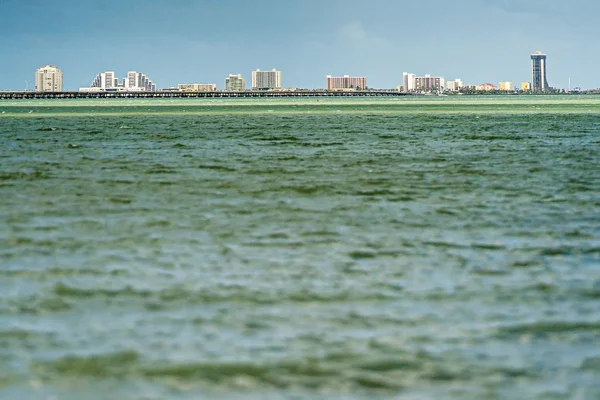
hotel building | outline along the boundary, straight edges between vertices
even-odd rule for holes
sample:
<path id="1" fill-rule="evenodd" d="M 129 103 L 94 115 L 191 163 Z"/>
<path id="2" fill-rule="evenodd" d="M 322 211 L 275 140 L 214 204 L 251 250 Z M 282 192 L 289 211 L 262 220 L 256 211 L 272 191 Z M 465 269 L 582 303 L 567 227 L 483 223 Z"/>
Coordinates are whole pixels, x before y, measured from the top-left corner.
<path id="1" fill-rule="evenodd" d="M 262 71 L 258 69 L 253 71 L 252 72 L 252 89 L 256 90 L 281 89 L 281 71 L 274 69 L 271 71 Z"/>
<path id="2" fill-rule="evenodd" d="M 547 80 L 547 55 L 540 52 L 537 52 L 531 55 L 531 69 L 532 79 L 531 90 L 536 91 L 546 91 L 549 87 Z"/>
<path id="3" fill-rule="evenodd" d="M 246 90 L 246 83 L 241 74 L 237 74 L 237 75 L 230 74 L 225 80 L 225 90 L 228 91 L 242 91 Z"/>
<path id="4" fill-rule="evenodd" d="M 35 92 L 60 92 L 63 90 L 63 86 L 62 82 L 63 76 L 62 71 L 58 67 L 51 65 L 47 65 L 41 67 L 36 70 L 35 77 Z"/>
<path id="5" fill-rule="evenodd" d="M 345 75 L 342 77 L 333 77 L 329 74 L 326 78 L 326 90 L 334 90 L 357 89 L 367 89 L 367 81 L 366 77 L 350 77 L 349 75 Z"/>

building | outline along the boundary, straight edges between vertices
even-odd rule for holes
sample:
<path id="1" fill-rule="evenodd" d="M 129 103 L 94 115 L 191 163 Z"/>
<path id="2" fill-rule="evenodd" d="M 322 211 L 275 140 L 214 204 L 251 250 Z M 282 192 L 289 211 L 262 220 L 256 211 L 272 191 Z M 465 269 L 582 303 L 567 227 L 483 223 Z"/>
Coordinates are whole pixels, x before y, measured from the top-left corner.
<path id="1" fill-rule="evenodd" d="M 51 65 L 47 65 L 41 67 L 36 70 L 35 75 L 35 92 L 61 92 L 63 89 L 63 82 L 62 84 L 63 76 L 62 71 L 58 67 Z"/>
<path id="2" fill-rule="evenodd" d="M 445 79 L 442 77 L 433 77 L 429 75 L 425 75 L 424 77 L 415 77 L 414 83 L 416 91 L 422 92 L 443 91 L 445 88 Z"/>
<path id="3" fill-rule="evenodd" d="M 412 73 L 403 72 L 403 88 L 405 92 L 411 92 L 415 90 L 415 83 L 416 75 Z"/>
<path id="4" fill-rule="evenodd" d="M 98 74 L 89 88 L 80 88 L 79 92 L 88 91 L 143 91 L 151 92 L 156 91 L 156 86 L 145 74 L 134 71 L 129 71 L 126 78 L 124 78 L 120 83 L 114 71 L 106 71 Z"/>
<path id="5" fill-rule="evenodd" d="M 145 91 L 152 92 L 156 91 L 156 85 L 144 74 L 139 72 L 133 71 L 128 71 L 126 79 L 125 77 L 123 86 L 124 86 L 126 91 Z"/>
<path id="6" fill-rule="evenodd" d="M 225 83 L 225 90 L 228 91 L 242 91 L 246 90 L 246 83 L 241 74 L 240 74 L 235 75 L 231 74 L 226 78 Z"/>
<path id="7" fill-rule="evenodd" d="M 460 79 L 454 79 L 456 80 L 446 82 L 446 89 L 450 91 L 458 91 L 465 86 L 462 80 Z"/>
<path id="8" fill-rule="evenodd" d="M 252 72 L 252 89 L 256 90 L 281 89 L 281 72 L 274 69 L 271 71 L 262 71 L 258 69 L 253 71 Z"/>
<path id="9" fill-rule="evenodd" d="M 494 91 L 498 89 L 496 86 L 491 83 L 483 83 L 483 84 L 476 86 L 476 90 L 479 91 Z"/>
<path id="10" fill-rule="evenodd" d="M 342 77 L 333 77 L 329 74 L 326 78 L 326 90 L 334 90 L 357 89 L 367 89 L 367 81 L 366 77 L 350 77 L 349 75 L 345 75 Z"/>
<path id="11" fill-rule="evenodd" d="M 90 88 L 95 88 L 101 91 L 109 89 L 116 88 L 118 84 L 114 71 L 105 71 L 107 72 L 102 72 L 97 75 L 90 86 Z M 79 90 L 82 91 L 83 87 Z"/>
<path id="12" fill-rule="evenodd" d="M 177 90 L 179 91 L 190 92 L 205 92 L 216 91 L 217 89 L 217 85 L 215 84 L 178 84 Z"/>
<path id="13" fill-rule="evenodd" d="M 547 55 L 540 52 L 537 52 L 531 55 L 531 71 L 532 77 L 531 86 L 531 90 L 536 91 L 544 91 L 550 88 L 547 81 Z"/>
<path id="14" fill-rule="evenodd" d="M 500 91 L 513 91 L 514 89 L 514 87 L 513 82 L 508 81 L 504 81 L 499 83 L 499 87 L 498 85 Z"/>
<path id="15" fill-rule="evenodd" d="M 521 85 L 521 90 L 525 92 L 531 90 L 531 86 L 530 82 L 522 82 Z"/>

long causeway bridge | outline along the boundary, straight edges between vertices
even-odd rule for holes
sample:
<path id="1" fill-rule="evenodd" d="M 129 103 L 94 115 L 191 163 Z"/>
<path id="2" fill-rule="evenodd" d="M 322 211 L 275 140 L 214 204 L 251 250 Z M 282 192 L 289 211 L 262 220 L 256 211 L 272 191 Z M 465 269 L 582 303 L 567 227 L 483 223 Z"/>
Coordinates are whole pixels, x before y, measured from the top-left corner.
<path id="1" fill-rule="evenodd" d="M 391 97 L 406 96 L 407 94 L 399 91 L 373 90 L 339 91 L 317 90 L 296 90 L 258 91 L 254 90 L 244 91 L 204 91 L 200 92 L 174 91 L 162 90 L 164 91 L 146 92 L 127 92 L 123 91 L 111 92 L 45 92 L 23 91 L 8 91 L 0 92 L 0 99 L 97 99 L 120 98 L 216 98 L 272 98 L 295 97 Z"/>

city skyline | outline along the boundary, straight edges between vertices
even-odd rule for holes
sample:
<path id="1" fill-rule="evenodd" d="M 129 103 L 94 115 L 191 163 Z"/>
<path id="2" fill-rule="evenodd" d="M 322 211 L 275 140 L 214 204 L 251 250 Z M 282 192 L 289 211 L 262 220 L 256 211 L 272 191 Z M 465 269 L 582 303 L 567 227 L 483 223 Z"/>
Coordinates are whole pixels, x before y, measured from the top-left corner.
<path id="1" fill-rule="evenodd" d="M 471 84 L 507 81 L 530 81 L 530 61 L 524 56 L 541 49 L 552 57 L 552 67 L 548 82 L 551 87 L 566 88 L 570 77 L 573 87 L 598 88 L 600 80 L 589 72 L 600 62 L 600 56 L 592 52 L 585 57 L 600 32 L 592 18 L 600 9 L 600 4 L 590 0 L 577 0 L 577 8 L 558 1 L 522 0 L 459 0 L 450 6 L 442 0 L 424 0 L 418 3 L 393 0 L 378 0 L 375 8 L 367 2 L 355 0 L 306 0 L 299 2 L 280 2 L 273 0 L 238 1 L 132 0 L 125 3 L 113 0 L 79 2 L 74 0 L 56 0 L 52 9 L 45 8 L 40 0 L 0 0 L 0 34 L 5 39 L 0 44 L 0 53 L 6 61 L 1 67 L 0 88 L 21 90 L 31 78 L 31 71 L 46 63 L 60 66 L 65 75 L 64 89 L 73 90 L 89 84 L 89 76 L 100 70 L 144 70 L 161 87 L 175 86 L 182 82 L 222 82 L 224 73 L 243 70 L 245 75 L 259 66 L 274 66 L 285 74 L 284 87 L 320 88 L 325 75 L 368 76 L 370 87 L 394 87 L 402 83 L 402 71 L 422 71 L 435 76 L 458 77 Z M 440 17 L 431 21 L 414 21 L 406 16 L 418 15 L 423 8 L 438 10 Z M 194 21 L 195 15 L 203 15 L 206 20 L 200 26 Z M 90 16 L 103 24 L 89 24 Z M 114 17 L 127 14 L 126 20 Z M 233 6 L 237 11 L 235 15 L 229 12 Z"/>
<path id="2" fill-rule="evenodd" d="M 515 91 L 516 90 L 537 92 L 558 89 L 550 87 L 547 82 L 547 55 L 538 51 L 531 55 L 531 81 L 523 81 L 520 85 L 515 85 L 513 81 L 501 81 L 497 86 L 492 83 L 486 82 L 479 84 L 466 84 L 459 78 L 448 80 L 441 76 L 432 76 L 428 74 L 417 76 L 417 74 L 404 72 L 402 76 L 402 83 L 395 88 L 400 91 L 423 93 L 448 91 L 457 91 L 463 88 L 481 90 Z M 221 89 L 216 83 L 180 83 L 175 86 L 159 88 L 146 74 L 135 71 L 128 71 L 126 78 L 119 80 L 114 71 L 105 71 L 98 74 L 90 86 L 80 87 L 79 91 L 87 92 L 116 90 L 123 91 L 140 91 L 173 90 L 192 92 L 216 91 Z M 307 89 L 303 88 L 282 87 L 281 80 L 282 73 L 275 68 L 269 71 L 258 69 L 251 71 L 251 90 Z M 325 90 L 369 89 L 366 76 L 352 76 L 346 75 L 340 76 L 326 75 Z M 39 89 L 39 82 L 54 81 L 58 72 L 60 89 L 53 91 L 62 91 L 62 71 L 55 66 L 45 65 L 35 70 L 35 91 L 52 91 L 52 85 Z M 242 73 L 227 75 L 222 91 L 241 91 L 250 89 L 246 86 Z M 387 90 L 391 88 L 370 88 Z"/>

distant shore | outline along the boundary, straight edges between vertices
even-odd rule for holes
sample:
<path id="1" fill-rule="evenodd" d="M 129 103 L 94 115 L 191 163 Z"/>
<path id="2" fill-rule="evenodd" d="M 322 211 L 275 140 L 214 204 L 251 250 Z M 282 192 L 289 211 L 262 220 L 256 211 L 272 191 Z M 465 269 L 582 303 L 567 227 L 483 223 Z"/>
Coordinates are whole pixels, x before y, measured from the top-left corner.
<path id="1" fill-rule="evenodd" d="M 0 91 L 0 99 L 99 99 L 122 98 L 229 98 L 275 98 L 290 97 L 295 98 L 318 97 L 393 97 L 416 96 L 477 96 L 500 95 L 506 96 L 521 95 L 577 95 L 598 94 L 598 92 L 544 92 L 540 93 L 491 91 L 462 93 L 449 92 L 439 93 L 410 93 L 394 90 L 351 90 L 347 91 L 329 90 L 292 90 L 259 90 L 237 91 L 207 91 L 199 92 L 177 91 L 133 92 L 120 91 L 110 92 L 75 92 L 71 91 L 55 92 L 11 91 Z"/>

